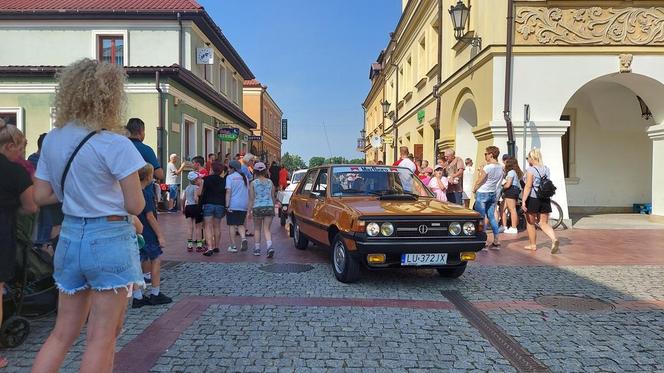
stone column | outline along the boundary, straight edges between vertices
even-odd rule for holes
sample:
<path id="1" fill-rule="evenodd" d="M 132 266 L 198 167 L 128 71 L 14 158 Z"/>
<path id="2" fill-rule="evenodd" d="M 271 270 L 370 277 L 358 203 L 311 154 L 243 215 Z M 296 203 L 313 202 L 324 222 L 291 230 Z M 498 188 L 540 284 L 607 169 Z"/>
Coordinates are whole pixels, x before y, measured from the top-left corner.
<path id="1" fill-rule="evenodd" d="M 526 127 L 524 148 L 524 122 L 520 121 L 513 122 L 514 135 L 517 149 L 516 156 L 522 169 L 526 168 L 525 156 L 534 147 L 540 148 L 543 158 L 544 164 L 550 168 L 551 174 L 551 179 L 557 188 L 556 194 L 553 198 L 561 207 L 563 211 L 564 223 L 567 228 L 571 228 L 571 223 L 567 201 L 567 195 L 563 164 L 561 137 L 565 134 L 570 125 L 570 121 L 541 121 L 533 120 Z M 476 138 L 480 141 L 492 139 L 492 144 L 500 148 L 502 154 L 507 152 L 507 129 L 504 121 L 493 121 L 487 126 L 474 131 Z M 477 167 L 481 167 L 481 162 L 477 162 Z"/>
<path id="2" fill-rule="evenodd" d="M 651 126 L 648 130 L 648 135 L 653 144 L 652 161 L 652 205 L 653 207 L 652 214 L 655 220 L 664 220 L 664 167 L 662 167 L 662 160 L 664 160 L 664 124 L 658 124 L 660 125 Z"/>

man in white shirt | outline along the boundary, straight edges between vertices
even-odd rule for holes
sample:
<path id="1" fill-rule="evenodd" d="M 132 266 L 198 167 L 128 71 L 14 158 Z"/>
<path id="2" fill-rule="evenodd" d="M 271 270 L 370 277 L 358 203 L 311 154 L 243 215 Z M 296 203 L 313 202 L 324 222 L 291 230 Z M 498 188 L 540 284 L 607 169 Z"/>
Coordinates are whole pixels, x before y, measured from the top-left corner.
<path id="1" fill-rule="evenodd" d="M 171 154 L 169 158 L 169 162 L 167 166 L 167 171 L 165 177 L 165 182 L 168 187 L 168 209 L 171 213 L 176 211 L 176 203 L 178 198 L 179 186 L 178 177 L 182 172 L 185 166 L 184 161 L 179 168 L 176 165 L 179 157 L 175 154 Z"/>
<path id="2" fill-rule="evenodd" d="M 395 166 L 404 167 L 409 169 L 412 173 L 416 173 L 417 169 L 416 165 L 415 164 L 409 157 L 409 151 L 408 147 L 404 146 L 400 147 L 400 160 L 394 163 Z"/>

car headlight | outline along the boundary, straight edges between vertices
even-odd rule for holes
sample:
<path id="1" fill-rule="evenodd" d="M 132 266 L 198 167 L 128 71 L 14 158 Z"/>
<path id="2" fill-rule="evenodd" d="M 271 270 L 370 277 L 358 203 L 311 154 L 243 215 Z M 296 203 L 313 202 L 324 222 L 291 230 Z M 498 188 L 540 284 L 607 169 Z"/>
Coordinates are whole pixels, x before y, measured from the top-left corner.
<path id="1" fill-rule="evenodd" d="M 394 232 L 394 228 L 393 224 L 389 222 L 382 223 L 380 231 L 383 236 L 391 236 Z"/>
<path id="2" fill-rule="evenodd" d="M 369 223 L 366 228 L 366 233 L 371 237 L 377 237 L 380 232 L 380 226 L 376 223 Z"/>
<path id="3" fill-rule="evenodd" d="M 475 225 L 475 224 L 471 222 L 467 222 L 463 224 L 463 233 L 468 236 L 474 235 L 476 230 Z"/>
<path id="4" fill-rule="evenodd" d="M 456 222 L 453 222 L 452 224 L 451 222 L 448 228 L 449 233 L 454 236 L 458 236 L 461 232 L 462 231 L 462 227 L 460 223 Z"/>

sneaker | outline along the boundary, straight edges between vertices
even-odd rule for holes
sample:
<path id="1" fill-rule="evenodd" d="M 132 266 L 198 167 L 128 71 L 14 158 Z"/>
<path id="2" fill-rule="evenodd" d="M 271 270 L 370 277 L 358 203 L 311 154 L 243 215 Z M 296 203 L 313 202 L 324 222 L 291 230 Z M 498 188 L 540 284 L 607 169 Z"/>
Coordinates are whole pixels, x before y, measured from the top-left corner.
<path id="1" fill-rule="evenodd" d="M 248 248 L 248 241 L 246 240 L 242 240 L 241 245 L 240 251 L 241 250 L 242 251 L 246 251 Z"/>
<path id="2" fill-rule="evenodd" d="M 156 305 L 167 304 L 172 302 L 172 299 L 161 292 L 157 295 L 151 295 L 149 298 L 148 303 L 151 305 Z"/>
<path id="3" fill-rule="evenodd" d="M 151 278 L 148 278 L 144 277 L 144 281 L 146 284 L 150 284 L 152 283 Z"/>
<path id="4" fill-rule="evenodd" d="M 215 253 L 219 253 L 220 251 L 220 249 L 218 248 L 214 248 L 213 251 Z"/>
<path id="5" fill-rule="evenodd" d="M 202 254 L 205 256 L 210 257 L 214 254 L 214 250 L 213 249 L 209 249 L 207 250 Z"/>
<path id="6" fill-rule="evenodd" d="M 233 253 L 237 253 L 238 251 L 238 249 L 237 248 L 233 246 L 229 246 L 227 250 L 229 252 Z"/>
<path id="7" fill-rule="evenodd" d="M 267 258 L 273 258 L 275 251 L 273 248 L 269 248 L 267 252 Z"/>
<path id="8" fill-rule="evenodd" d="M 508 228 L 506 229 L 505 229 L 504 233 L 507 234 L 518 234 L 518 229 L 516 228 Z"/>
<path id="9" fill-rule="evenodd" d="M 259 256 L 261 255 L 261 251 L 259 247 L 258 249 L 254 249 L 253 251 L 253 255 L 255 256 Z"/>
<path id="10" fill-rule="evenodd" d="M 132 298 L 132 308 L 140 308 L 147 305 L 150 305 L 150 300 L 148 296 L 144 295 L 141 299 Z"/>

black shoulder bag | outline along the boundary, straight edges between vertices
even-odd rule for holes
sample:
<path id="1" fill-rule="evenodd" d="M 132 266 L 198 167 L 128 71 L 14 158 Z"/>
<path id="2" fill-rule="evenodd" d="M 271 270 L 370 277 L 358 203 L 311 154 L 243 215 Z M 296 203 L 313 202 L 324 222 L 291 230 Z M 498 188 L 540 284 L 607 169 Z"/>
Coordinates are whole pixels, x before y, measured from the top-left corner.
<path id="1" fill-rule="evenodd" d="M 72 163 L 75 157 L 80 150 L 86 142 L 92 138 L 98 132 L 94 131 L 90 133 L 80 142 L 71 155 L 64 169 L 60 184 L 64 202 L 64 190 L 66 178 L 69 171 Z"/>

